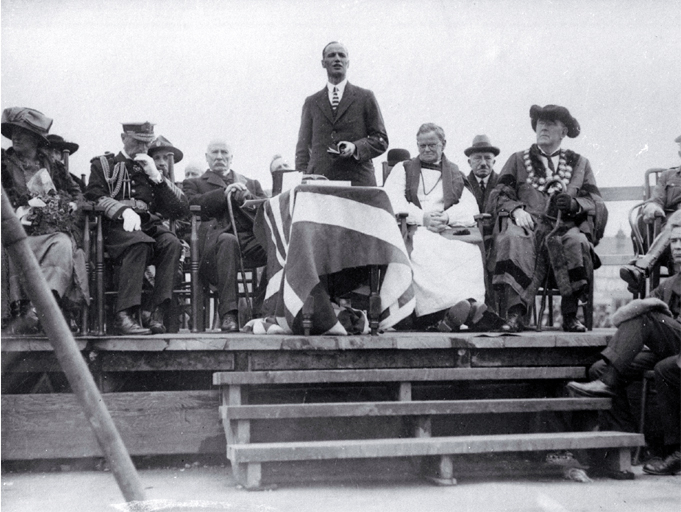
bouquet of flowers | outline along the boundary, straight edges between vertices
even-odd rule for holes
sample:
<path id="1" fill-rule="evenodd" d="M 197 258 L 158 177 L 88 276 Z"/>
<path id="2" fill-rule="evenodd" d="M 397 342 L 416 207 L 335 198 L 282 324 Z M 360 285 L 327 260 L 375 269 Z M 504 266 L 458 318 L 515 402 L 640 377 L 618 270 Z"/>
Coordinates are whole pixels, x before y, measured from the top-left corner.
<path id="1" fill-rule="evenodd" d="M 71 198 L 63 197 L 58 194 L 50 176 L 46 169 L 42 169 L 26 183 L 31 196 L 27 205 L 18 208 L 17 213 L 28 234 L 34 236 L 61 232 L 72 236 L 76 235 L 77 229 L 75 223 L 75 218 L 72 212 Z"/>

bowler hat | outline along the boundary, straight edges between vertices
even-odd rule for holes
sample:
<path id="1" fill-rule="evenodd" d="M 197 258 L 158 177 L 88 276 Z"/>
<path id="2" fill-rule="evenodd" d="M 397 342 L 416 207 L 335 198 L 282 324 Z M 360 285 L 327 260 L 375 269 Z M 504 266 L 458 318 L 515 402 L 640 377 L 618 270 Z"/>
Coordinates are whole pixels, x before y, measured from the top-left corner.
<path id="1" fill-rule="evenodd" d="M 536 132 L 536 124 L 539 119 L 550 120 L 559 120 L 565 125 L 568 130 L 567 136 L 570 138 L 574 138 L 578 136 L 581 130 L 578 121 L 573 117 L 572 117 L 567 108 L 555 105 L 546 105 L 544 108 L 537 105 L 533 105 L 530 109 L 531 125 L 533 130 Z"/>
<path id="2" fill-rule="evenodd" d="M 498 156 L 500 152 L 499 148 L 492 146 L 491 142 L 488 136 L 483 134 L 484 135 L 476 135 L 473 140 L 471 147 L 467 148 L 464 152 L 465 156 L 469 156 L 473 153 L 488 152 L 492 152 L 496 156 Z"/>
<path id="3" fill-rule="evenodd" d="M 46 137 L 53 122 L 54 121 L 35 109 L 20 107 L 12 107 L 4 110 L 2 114 L 1 123 L 1 131 L 2 135 L 10 139 L 11 138 L 14 127 L 19 127 L 28 131 L 38 136 L 42 145 L 47 145 L 48 141 Z"/>
<path id="4" fill-rule="evenodd" d="M 160 134 L 151 144 L 147 152 L 149 156 L 153 156 L 153 154 L 162 149 L 168 150 L 172 152 L 174 156 L 174 162 L 176 163 L 181 161 L 183 157 L 183 153 L 178 148 L 174 147 L 172 143 L 167 139 Z"/>
<path id="5" fill-rule="evenodd" d="M 387 161 L 389 166 L 395 166 L 396 164 L 411 158 L 410 153 L 407 149 L 396 148 L 388 151 L 387 156 Z"/>
<path id="6" fill-rule="evenodd" d="M 61 151 L 68 150 L 70 154 L 74 154 L 79 148 L 79 144 L 71 142 L 67 142 L 62 136 L 55 134 L 50 134 L 46 137 L 49 143 L 49 147 Z"/>
<path id="7" fill-rule="evenodd" d="M 147 121 L 143 122 L 127 123 L 122 123 L 123 131 L 128 135 L 137 140 L 144 142 L 151 143 L 155 137 L 153 128 L 154 124 Z"/>

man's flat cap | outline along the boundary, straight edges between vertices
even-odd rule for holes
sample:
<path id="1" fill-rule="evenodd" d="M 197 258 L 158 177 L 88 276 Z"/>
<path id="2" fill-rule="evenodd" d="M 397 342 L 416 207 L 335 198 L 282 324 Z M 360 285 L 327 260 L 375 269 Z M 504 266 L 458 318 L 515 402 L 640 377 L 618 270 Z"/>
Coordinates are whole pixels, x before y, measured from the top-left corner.
<path id="1" fill-rule="evenodd" d="M 530 109 L 531 125 L 533 130 L 536 132 L 536 124 L 539 119 L 548 120 L 559 120 L 567 127 L 568 131 L 567 135 L 571 138 L 575 138 L 579 135 L 581 130 L 578 121 L 573 117 L 572 117 L 567 108 L 555 105 L 546 105 L 544 108 L 537 105 L 533 105 Z"/>
<path id="2" fill-rule="evenodd" d="M 150 122 L 146 121 L 145 122 L 133 123 L 122 123 L 124 133 L 139 141 L 151 143 L 155 139 L 154 130 L 154 124 Z"/>

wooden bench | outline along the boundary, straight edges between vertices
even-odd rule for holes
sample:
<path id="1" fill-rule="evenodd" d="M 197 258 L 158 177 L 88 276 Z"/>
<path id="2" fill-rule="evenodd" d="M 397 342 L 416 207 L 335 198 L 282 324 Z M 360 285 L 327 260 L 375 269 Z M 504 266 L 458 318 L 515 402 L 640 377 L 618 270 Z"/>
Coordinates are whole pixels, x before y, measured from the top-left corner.
<path id="1" fill-rule="evenodd" d="M 457 381 L 552 380 L 580 379 L 585 377 L 585 367 L 507 367 L 503 368 L 455 368 L 273 371 L 267 372 L 220 372 L 213 375 L 213 383 L 221 387 L 221 403 L 220 412 L 227 439 L 227 453 L 237 482 L 247 489 L 262 489 L 262 462 L 382 457 L 416 457 L 437 456 L 436 476 L 425 475 L 438 484 L 455 484 L 453 454 L 585 449 L 594 450 L 615 449 L 605 462 L 618 471 L 630 471 L 630 449 L 644 443 L 642 435 L 613 432 L 572 432 L 432 437 L 432 416 L 475 414 L 537 413 L 551 411 L 587 411 L 610 409 L 611 399 L 557 398 L 533 398 L 412 401 L 412 384 Z M 403 417 L 412 420 L 412 438 L 251 443 L 251 420 L 315 418 L 371 417 Z M 397 384 L 397 401 L 248 405 L 248 387 L 255 385 L 301 385 L 323 383 L 367 384 L 372 383 Z"/>

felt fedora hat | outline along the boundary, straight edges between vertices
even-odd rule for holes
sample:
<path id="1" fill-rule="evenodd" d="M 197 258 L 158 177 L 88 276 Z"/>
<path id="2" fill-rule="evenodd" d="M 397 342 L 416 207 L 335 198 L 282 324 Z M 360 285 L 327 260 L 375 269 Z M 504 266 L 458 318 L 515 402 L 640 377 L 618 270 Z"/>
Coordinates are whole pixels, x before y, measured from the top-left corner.
<path id="1" fill-rule="evenodd" d="M 65 140 L 62 136 L 55 134 L 50 134 L 46 137 L 49 143 L 49 147 L 61 151 L 68 150 L 70 154 L 74 154 L 79 148 L 79 146 L 77 143 L 65 141 Z"/>
<path id="2" fill-rule="evenodd" d="M 43 145 L 47 145 L 48 141 L 46 137 L 53 122 L 53 120 L 49 118 L 42 113 L 34 109 L 22 107 L 11 107 L 6 109 L 2 112 L 1 125 L 1 134 L 7 138 L 11 139 L 14 128 L 18 127 L 26 130 L 38 136 Z"/>
<path id="3" fill-rule="evenodd" d="M 160 135 L 150 144 L 147 154 L 151 156 L 160 150 L 168 150 L 172 152 L 174 156 L 174 162 L 176 163 L 181 161 L 183 157 L 183 152 L 174 146 L 170 141 L 161 135 Z"/>
<path id="4" fill-rule="evenodd" d="M 487 135 L 481 134 L 483 135 L 476 135 L 473 140 L 472 145 L 464 151 L 465 156 L 469 156 L 474 153 L 485 152 L 492 152 L 496 156 L 498 156 L 500 152 L 499 148 L 492 145 L 490 140 Z"/>
<path id="5" fill-rule="evenodd" d="M 553 120 L 559 120 L 565 125 L 568 130 L 567 136 L 570 138 L 576 138 L 580 133 L 581 129 L 577 120 L 573 117 L 571 115 L 567 108 L 555 105 L 546 105 L 544 108 L 537 105 L 533 105 L 530 109 L 531 125 L 533 130 L 536 132 L 536 127 L 538 119 Z"/>

